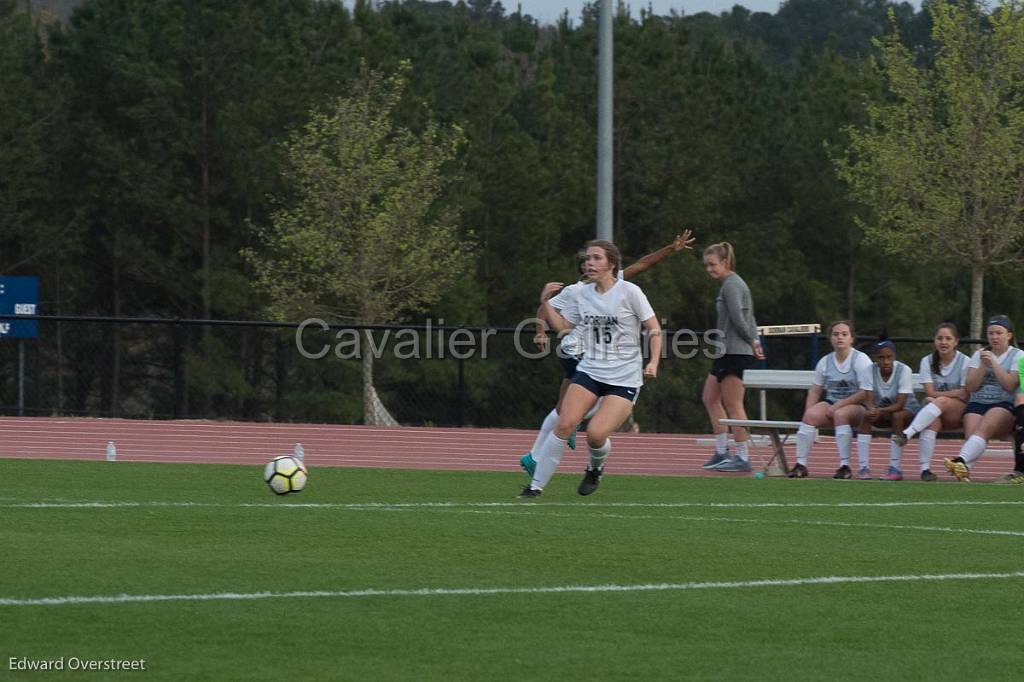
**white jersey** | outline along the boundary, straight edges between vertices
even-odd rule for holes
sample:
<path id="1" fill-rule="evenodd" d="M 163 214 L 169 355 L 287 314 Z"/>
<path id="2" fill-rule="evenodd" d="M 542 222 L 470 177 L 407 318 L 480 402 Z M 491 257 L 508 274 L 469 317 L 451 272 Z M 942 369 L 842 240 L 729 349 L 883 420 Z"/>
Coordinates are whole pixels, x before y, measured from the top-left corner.
<path id="1" fill-rule="evenodd" d="M 933 384 L 934 390 L 941 392 L 959 389 L 965 384 L 966 378 L 968 359 L 966 355 L 957 350 L 952 361 L 947 364 L 940 364 L 938 375 L 932 373 L 932 354 L 928 354 L 921 359 L 918 373 L 921 384 Z"/>
<path id="2" fill-rule="evenodd" d="M 582 280 L 573 284 L 566 286 L 555 296 L 549 300 L 549 304 L 575 328 L 562 335 L 560 345 L 562 354 L 569 357 L 578 357 L 582 354 L 584 349 L 580 331 L 581 325 L 578 302 L 580 292 L 587 282 Z"/>
<path id="3" fill-rule="evenodd" d="M 815 368 L 812 381 L 813 384 L 824 388 L 822 398 L 831 403 L 835 403 L 852 395 L 859 390 L 873 390 L 873 369 L 875 365 L 867 355 L 855 349 L 851 349 L 850 353 L 844 361 L 837 363 L 835 351 L 820 359 Z"/>
<path id="4" fill-rule="evenodd" d="M 908 395 L 904 409 L 915 413 L 920 407 L 913 392 L 912 371 L 909 366 L 899 361 L 895 361 L 892 368 L 892 373 L 887 381 L 882 378 L 879 366 L 875 364 L 873 370 L 873 391 L 875 403 L 878 407 L 884 407 L 895 404 L 900 395 Z"/>
<path id="5" fill-rule="evenodd" d="M 598 292 L 594 283 L 587 284 L 580 291 L 578 307 L 582 323 L 579 328 L 584 346 L 584 356 L 577 368 L 597 381 L 615 386 L 640 387 L 643 383 L 642 371 L 641 324 L 655 315 L 646 296 L 640 288 L 631 282 L 619 280 L 603 294 Z"/>
<path id="6" fill-rule="evenodd" d="M 578 303 L 580 291 L 588 284 L 587 280 L 581 280 L 573 284 L 566 286 L 555 296 L 549 300 L 549 304 L 571 324 L 574 328 L 561 336 L 560 347 L 561 352 L 565 357 L 579 358 L 584 353 L 584 344 L 582 336 L 581 321 Z M 623 271 L 620 267 L 616 276 L 621 282 L 624 278 Z"/>
<path id="7" fill-rule="evenodd" d="M 1002 402 L 1013 403 L 1015 398 L 1015 390 L 1006 391 L 999 383 L 993 370 L 988 368 L 985 373 L 981 385 L 978 390 L 972 393 L 969 398 L 969 402 L 983 404 L 994 404 Z M 995 362 L 1002 366 L 1004 370 L 1016 375 L 1018 371 L 1020 358 L 1024 355 L 1024 351 L 1011 345 L 1002 355 L 995 358 Z M 981 368 L 980 349 L 972 355 L 968 363 L 968 368 Z"/>

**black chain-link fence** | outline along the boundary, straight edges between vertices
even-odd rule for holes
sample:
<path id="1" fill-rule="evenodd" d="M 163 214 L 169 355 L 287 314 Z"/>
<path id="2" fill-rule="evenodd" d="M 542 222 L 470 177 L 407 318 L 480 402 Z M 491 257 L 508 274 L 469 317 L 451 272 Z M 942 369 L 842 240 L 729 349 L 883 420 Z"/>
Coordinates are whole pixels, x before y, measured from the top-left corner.
<path id="1" fill-rule="evenodd" d="M 371 370 L 379 410 L 373 414 L 380 424 L 389 416 L 403 425 L 533 427 L 553 405 L 563 373 L 552 349 L 542 356 L 533 344 L 533 328 L 330 327 L 314 322 L 303 327 L 263 322 L 227 322 L 54 317 L 40 316 L 38 339 L 0 339 L 0 412 L 7 415 L 57 416 L 62 415 L 140 418 L 188 418 L 364 424 L 364 371 Z M 642 431 L 703 432 L 709 428 L 699 394 L 711 363 L 702 332 L 665 331 L 666 353 L 656 380 L 646 383 L 634 416 Z M 823 336 L 766 337 L 767 368 L 812 369 L 817 358 L 830 350 Z M 804 397 L 798 392 L 770 392 L 769 414 L 778 418 L 798 418 Z M 900 358 L 916 371 L 921 357 L 931 350 L 931 339 L 896 339 Z M 747 410 L 755 414 L 756 393 L 750 390 Z M 374 357 L 371 369 L 359 357 L 368 353 Z"/>

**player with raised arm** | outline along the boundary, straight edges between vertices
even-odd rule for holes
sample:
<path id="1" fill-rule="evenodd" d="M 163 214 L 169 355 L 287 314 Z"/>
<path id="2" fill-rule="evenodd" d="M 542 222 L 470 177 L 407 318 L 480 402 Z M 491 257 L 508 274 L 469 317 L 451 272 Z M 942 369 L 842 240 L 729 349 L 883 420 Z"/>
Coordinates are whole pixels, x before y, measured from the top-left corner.
<path id="1" fill-rule="evenodd" d="M 616 278 L 622 257 L 613 243 L 596 239 L 587 245 L 586 273 L 589 281 L 579 292 L 576 312 L 581 324 L 576 328 L 564 316 L 553 309 L 545 298 L 542 302 L 545 316 L 557 331 L 578 330 L 584 350 L 575 375 L 564 397 L 555 428 L 535 452 L 536 468 L 530 483 L 520 494 L 521 498 L 534 498 L 540 495 L 559 465 L 568 438 L 579 422 L 600 399 L 604 397 L 586 432 L 589 451 L 588 467 L 578 488 L 579 495 L 588 495 L 597 490 L 611 446 L 609 435 L 620 427 L 631 413 L 645 378 L 656 378 L 662 345 L 660 325 L 643 291 L 633 283 Z M 641 341 L 641 327 L 650 335 L 650 354 L 648 363 L 644 368 Z"/>
<path id="2" fill-rule="evenodd" d="M 563 398 L 575 374 L 577 365 L 583 353 L 583 345 L 578 333 L 571 332 L 563 335 L 556 353 L 564 373 L 556 406 L 545 417 L 530 451 L 520 457 L 520 465 L 532 478 L 536 465 L 533 453 L 537 451 L 555 426 Z M 585 251 L 578 254 L 578 268 L 581 278 L 578 282 L 565 286 L 558 282 L 547 283 L 542 291 L 541 300 L 545 300 L 574 327 L 580 324 L 577 314 L 577 303 L 580 290 L 589 282 L 585 271 L 586 256 Z M 686 249 L 691 250 L 694 239 L 691 230 L 685 230 L 680 234 L 676 235 L 672 242 L 658 250 L 644 256 L 617 274 L 620 279 L 630 280 L 640 273 L 657 264 L 673 253 Z M 537 310 L 534 343 L 541 349 L 546 348 L 549 341 L 544 318 L 544 303 Z M 575 428 L 568 438 L 569 448 L 575 449 Z M 584 418 L 590 418 L 589 412 Z"/>

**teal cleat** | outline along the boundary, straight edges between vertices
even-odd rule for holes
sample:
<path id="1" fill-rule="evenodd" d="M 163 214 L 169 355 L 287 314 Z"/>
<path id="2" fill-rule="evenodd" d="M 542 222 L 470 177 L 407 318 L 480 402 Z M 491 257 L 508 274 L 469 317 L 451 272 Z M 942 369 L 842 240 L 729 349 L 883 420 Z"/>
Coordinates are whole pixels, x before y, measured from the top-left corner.
<path id="1" fill-rule="evenodd" d="M 532 479 L 535 473 L 536 467 L 536 462 L 531 453 L 527 453 L 520 458 L 519 462 L 521 467 Z"/>

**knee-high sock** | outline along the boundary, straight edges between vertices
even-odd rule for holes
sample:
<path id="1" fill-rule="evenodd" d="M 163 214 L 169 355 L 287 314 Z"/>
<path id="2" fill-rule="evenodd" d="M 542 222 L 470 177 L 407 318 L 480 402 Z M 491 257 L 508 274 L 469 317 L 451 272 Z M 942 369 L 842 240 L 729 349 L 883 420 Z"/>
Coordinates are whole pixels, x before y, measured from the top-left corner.
<path id="1" fill-rule="evenodd" d="M 902 470 L 901 464 L 903 451 L 903 446 L 890 439 L 890 467 Z"/>
<path id="2" fill-rule="evenodd" d="M 1016 418 L 1016 428 L 1014 434 L 1014 454 L 1015 462 L 1014 471 L 1024 473 L 1024 405 L 1019 405 L 1014 410 Z"/>
<path id="3" fill-rule="evenodd" d="M 538 458 L 540 449 L 547 437 L 553 430 L 557 424 L 558 416 L 557 410 L 553 409 L 544 419 L 531 450 L 535 460 Z"/>
<path id="4" fill-rule="evenodd" d="M 852 427 L 848 425 L 842 425 L 835 428 L 835 436 L 836 444 L 839 454 L 841 464 L 849 465 L 852 440 L 853 436 Z"/>
<path id="5" fill-rule="evenodd" d="M 922 472 L 930 469 L 936 443 L 937 432 L 930 429 L 926 429 L 920 433 L 919 440 L 919 453 L 920 469 Z"/>
<path id="6" fill-rule="evenodd" d="M 796 462 L 805 466 L 815 438 L 816 428 L 809 424 L 801 422 L 796 435 Z"/>
<path id="7" fill-rule="evenodd" d="M 589 456 L 590 454 L 588 469 L 595 470 L 603 468 L 606 459 L 611 449 L 611 443 L 610 439 L 606 439 L 603 445 L 598 448 L 589 447 Z"/>
<path id="8" fill-rule="evenodd" d="M 558 467 L 567 441 L 560 438 L 552 431 L 540 448 L 540 457 L 535 451 L 534 455 L 537 465 L 530 487 L 541 491 L 548 483 Z"/>
<path id="9" fill-rule="evenodd" d="M 748 441 L 737 441 L 736 444 L 736 456 L 741 460 L 745 462 L 750 460 L 749 459 Z"/>
<path id="10" fill-rule="evenodd" d="M 728 450 L 729 433 L 727 431 L 721 433 L 715 434 L 715 452 L 722 455 L 727 454 Z"/>
<path id="11" fill-rule="evenodd" d="M 986 448 L 986 440 L 974 434 L 965 442 L 960 451 L 959 456 L 964 460 L 965 464 L 969 467 L 981 456 Z"/>
<path id="12" fill-rule="evenodd" d="M 870 449 L 872 441 L 872 434 L 857 434 L 857 448 L 858 468 L 866 468 L 870 466 Z"/>
<path id="13" fill-rule="evenodd" d="M 902 433 L 909 439 L 916 434 L 921 433 L 927 429 L 928 425 L 941 416 L 941 408 L 933 402 L 927 404 L 918 411 L 911 423 Z"/>

